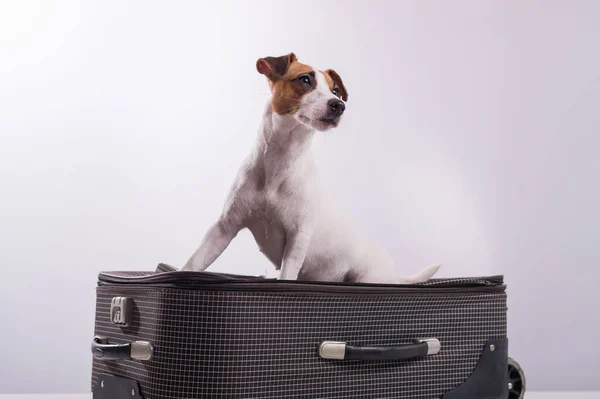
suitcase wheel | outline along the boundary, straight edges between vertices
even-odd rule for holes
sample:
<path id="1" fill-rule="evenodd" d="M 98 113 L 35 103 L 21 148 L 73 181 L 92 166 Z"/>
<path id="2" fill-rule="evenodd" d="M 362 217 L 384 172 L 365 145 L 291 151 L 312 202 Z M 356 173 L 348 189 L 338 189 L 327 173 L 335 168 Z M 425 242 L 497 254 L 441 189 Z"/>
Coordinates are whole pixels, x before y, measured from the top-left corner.
<path id="1" fill-rule="evenodd" d="M 509 357 L 508 362 L 508 399 L 523 399 L 525 394 L 526 388 L 526 381 L 524 373 L 522 369 L 518 363 L 513 359 Z"/>

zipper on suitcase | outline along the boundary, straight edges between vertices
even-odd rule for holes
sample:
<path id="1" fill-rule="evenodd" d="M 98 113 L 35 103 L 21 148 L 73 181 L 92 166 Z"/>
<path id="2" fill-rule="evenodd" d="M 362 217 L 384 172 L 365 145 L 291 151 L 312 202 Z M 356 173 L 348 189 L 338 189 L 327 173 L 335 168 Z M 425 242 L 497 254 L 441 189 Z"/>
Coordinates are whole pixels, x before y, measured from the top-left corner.
<path id="1" fill-rule="evenodd" d="M 439 287 L 417 286 L 380 286 L 376 287 L 356 285 L 347 286 L 305 283 L 297 284 L 292 282 L 262 283 L 247 282 L 235 283 L 230 282 L 224 283 L 140 283 L 140 281 L 99 281 L 98 286 L 119 286 L 139 289 L 158 288 L 185 289 L 205 291 L 237 291 L 258 292 L 298 293 L 357 294 L 422 294 L 473 293 L 490 293 L 505 292 L 506 285 L 495 285 Z"/>

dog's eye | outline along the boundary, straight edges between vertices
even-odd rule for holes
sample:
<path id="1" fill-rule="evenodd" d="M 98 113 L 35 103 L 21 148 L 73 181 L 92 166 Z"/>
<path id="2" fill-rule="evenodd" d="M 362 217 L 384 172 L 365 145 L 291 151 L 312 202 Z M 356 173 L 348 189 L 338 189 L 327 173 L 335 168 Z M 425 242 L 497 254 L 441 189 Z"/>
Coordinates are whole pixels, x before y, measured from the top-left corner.
<path id="1" fill-rule="evenodd" d="M 305 76 L 298 77 L 299 81 L 308 86 L 312 85 L 311 84 L 311 78 L 307 75 L 303 75 Z"/>
<path id="2" fill-rule="evenodd" d="M 335 96 L 339 96 L 339 90 L 336 86 L 332 91 L 332 92 Z"/>

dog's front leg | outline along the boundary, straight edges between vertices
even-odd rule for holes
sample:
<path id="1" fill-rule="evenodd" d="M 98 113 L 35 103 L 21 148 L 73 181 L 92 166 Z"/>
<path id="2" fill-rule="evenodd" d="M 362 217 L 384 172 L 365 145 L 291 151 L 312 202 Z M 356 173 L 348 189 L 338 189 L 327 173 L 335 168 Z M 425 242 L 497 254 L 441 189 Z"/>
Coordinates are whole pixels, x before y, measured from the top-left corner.
<path id="1" fill-rule="evenodd" d="M 240 230 L 240 228 L 233 224 L 220 219 L 210 227 L 206 233 L 199 247 L 190 258 L 187 263 L 183 266 L 182 271 L 203 271 L 217 259 L 227 247 Z"/>
<path id="2" fill-rule="evenodd" d="M 310 243 L 312 235 L 312 229 L 299 229 L 299 230 L 286 234 L 286 242 L 284 250 L 280 274 L 278 279 L 283 280 L 296 280 L 304 262 Z"/>

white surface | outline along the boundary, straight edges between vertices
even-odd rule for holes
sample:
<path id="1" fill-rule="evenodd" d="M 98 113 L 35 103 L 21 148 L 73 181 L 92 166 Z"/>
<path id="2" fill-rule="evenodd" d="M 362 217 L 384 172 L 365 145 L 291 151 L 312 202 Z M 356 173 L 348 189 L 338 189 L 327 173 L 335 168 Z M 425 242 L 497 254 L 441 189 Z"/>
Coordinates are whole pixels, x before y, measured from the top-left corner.
<path id="1" fill-rule="evenodd" d="M 599 1 L 453 2 L 387 1 L 305 1 L 199 2 L 68 0 L 58 2 L 21 0 L 0 2 L 0 262 L 3 268 L 0 309 L 6 327 L 0 328 L 0 392 L 82 392 L 89 386 L 96 272 L 105 269 L 151 269 L 160 261 L 181 265 L 194 250 L 206 228 L 215 219 L 235 172 L 253 141 L 267 93 L 266 80 L 254 70 L 257 57 L 295 52 L 300 60 L 322 69 L 332 67 L 342 75 L 350 94 L 345 124 L 316 141 L 323 180 L 339 201 L 388 249 L 406 273 L 436 262 L 444 263 L 441 275 L 508 274 L 510 354 L 523 364 L 531 390 L 600 389 L 598 374 L 599 345 L 567 344 L 595 342 L 600 335 L 598 282 L 600 278 L 600 211 L 600 157 L 600 105 Z M 240 234 L 212 270 L 257 274 L 274 270 L 259 253 L 249 234 Z"/>
<path id="2" fill-rule="evenodd" d="M 600 398 L 600 392 L 527 392 L 524 399 L 596 399 Z M 0 399 L 75 399 L 91 399 L 91 394 L 69 394 L 65 395 L 55 394 L 40 394 L 38 395 L 0 395 Z"/>
<path id="3" fill-rule="evenodd" d="M 600 399 L 600 392 L 526 392 L 524 399 Z"/>

